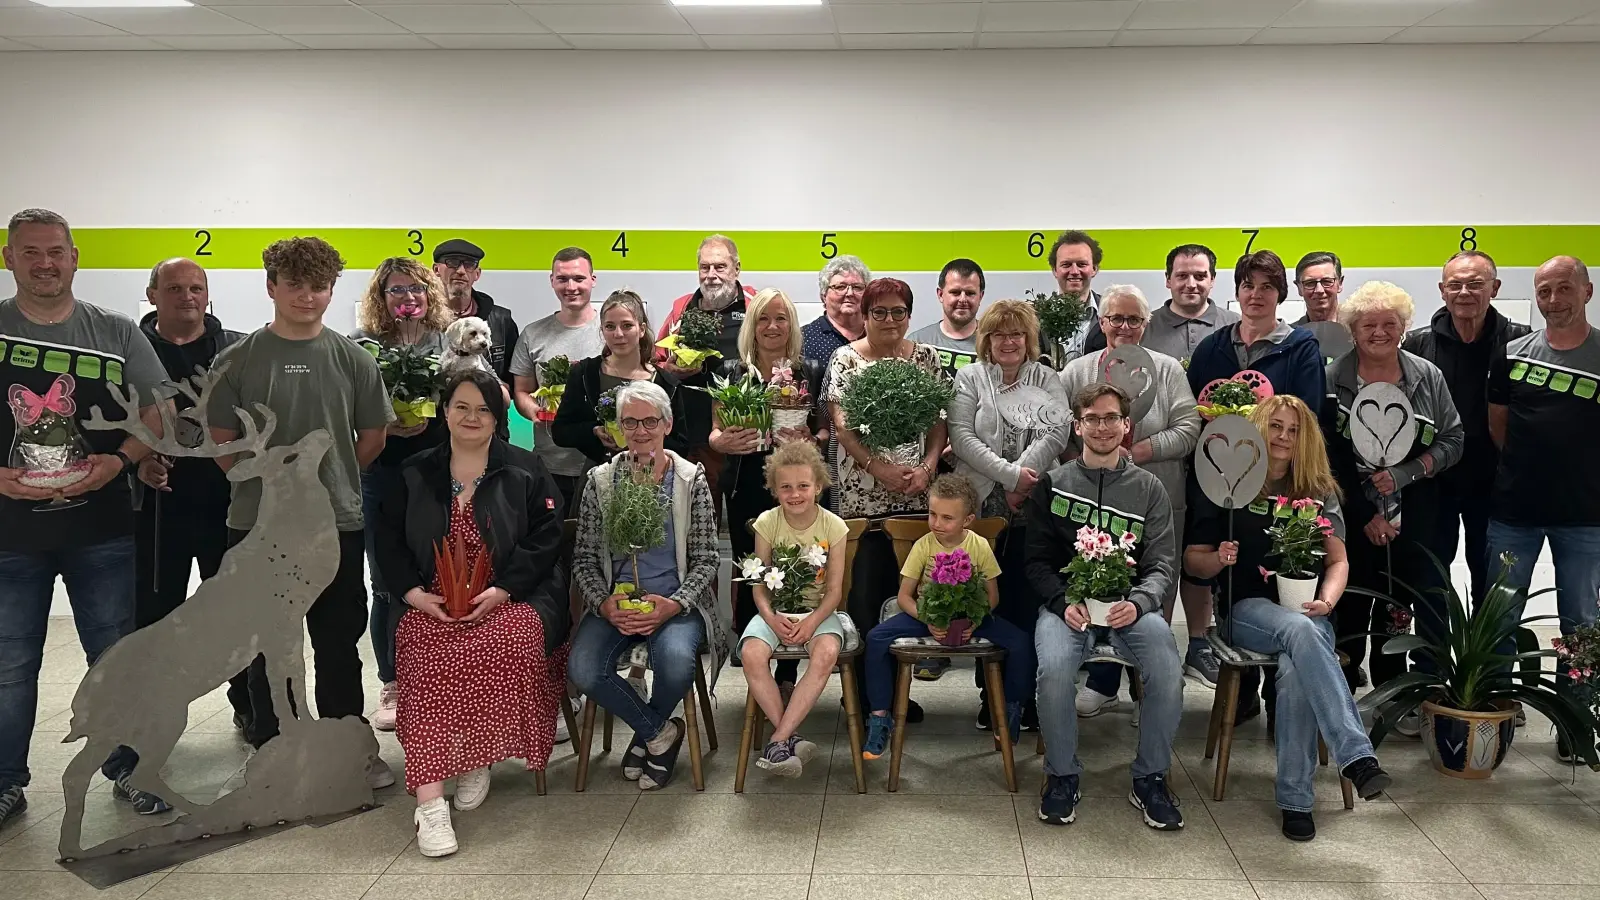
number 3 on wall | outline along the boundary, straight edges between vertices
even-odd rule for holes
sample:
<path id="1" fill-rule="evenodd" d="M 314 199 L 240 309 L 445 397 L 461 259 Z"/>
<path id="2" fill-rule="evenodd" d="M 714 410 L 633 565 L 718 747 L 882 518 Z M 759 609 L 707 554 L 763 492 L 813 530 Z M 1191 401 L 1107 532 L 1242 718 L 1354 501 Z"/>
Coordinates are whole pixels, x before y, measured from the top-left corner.
<path id="1" fill-rule="evenodd" d="M 833 239 L 837 237 L 837 233 L 823 233 L 822 235 L 820 255 L 825 259 L 831 260 L 838 255 L 839 249 L 837 245 Z"/>
<path id="2" fill-rule="evenodd" d="M 411 242 L 406 251 L 412 256 L 421 256 L 425 251 L 424 236 L 422 231 L 418 230 L 410 230 L 407 236 Z"/>

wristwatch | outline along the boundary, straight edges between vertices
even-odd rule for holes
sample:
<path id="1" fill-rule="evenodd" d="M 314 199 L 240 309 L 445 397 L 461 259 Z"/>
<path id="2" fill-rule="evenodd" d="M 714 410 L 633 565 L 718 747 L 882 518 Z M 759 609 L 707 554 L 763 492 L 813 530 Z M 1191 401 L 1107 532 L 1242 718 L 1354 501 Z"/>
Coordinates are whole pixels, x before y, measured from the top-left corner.
<path id="1" fill-rule="evenodd" d="M 137 463 L 127 454 L 120 448 L 115 451 L 115 455 L 123 461 L 122 472 L 124 475 L 137 468 Z"/>

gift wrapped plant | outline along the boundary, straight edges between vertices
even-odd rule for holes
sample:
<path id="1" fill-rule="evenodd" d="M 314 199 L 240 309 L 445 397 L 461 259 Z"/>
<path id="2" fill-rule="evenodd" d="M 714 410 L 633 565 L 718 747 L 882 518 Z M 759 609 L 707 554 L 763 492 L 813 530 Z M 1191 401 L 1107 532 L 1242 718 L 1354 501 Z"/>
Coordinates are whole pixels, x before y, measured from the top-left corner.
<path id="1" fill-rule="evenodd" d="M 415 345 L 395 345 L 382 348 L 376 353 L 381 375 L 399 424 L 403 427 L 413 427 L 436 416 L 438 395 L 442 386 L 439 371 L 439 358 Z"/>
<path id="2" fill-rule="evenodd" d="M 722 322 L 718 315 L 695 308 L 686 308 L 672 330 L 667 336 L 656 343 L 656 347 L 668 350 L 677 365 L 684 368 L 697 369 L 708 359 L 722 356 L 717 346 L 722 332 Z"/>
<path id="3" fill-rule="evenodd" d="M 619 448 L 626 447 L 626 438 L 618 421 L 618 409 L 617 396 L 623 385 L 619 385 L 604 392 L 598 400 L 595 409 L 597 417 Z"/>
<path id="4" fill-rule="evenodd" d="M 553 423 L 565 390 L 571 367 L 569 358 L 563 354 L 540 363 L 538 367 L 540 387 L 533 392 L 533 397 L 537 406 L 535 420 L 542 423 Z"/>
<path id="5" fill-rule="evenodd" d="M 774 428 L 780 430 L 806 428 L 814 405 L 803 371 L 799 371 L 793 364 L 786 360 L 773 368 L 768 383 Z"/>

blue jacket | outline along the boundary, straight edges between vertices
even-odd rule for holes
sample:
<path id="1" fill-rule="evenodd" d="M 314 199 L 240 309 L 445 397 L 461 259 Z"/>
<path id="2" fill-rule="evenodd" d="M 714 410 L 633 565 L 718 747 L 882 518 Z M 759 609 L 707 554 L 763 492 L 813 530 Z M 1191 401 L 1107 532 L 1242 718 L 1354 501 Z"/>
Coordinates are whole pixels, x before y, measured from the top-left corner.
<path id="1" fill-rule="evenodd" d="M 1296 326 L 1285 339 L 1249 368 L 1266 375 L 1276 394 L 1293 394 L 1305 402 L 1314 417 L 1319 414 L 1325 395 L 1325 366 L 1318 342 L 1310 331 Z M 1241 371 L 1233 344 L 1237 325 L 1218 330 L 1202 340 L 1193 353 L 1187 373 L 1190 386 L 1197 398 L 1204 387 L 1213 380 L 1230 378 Z"/>

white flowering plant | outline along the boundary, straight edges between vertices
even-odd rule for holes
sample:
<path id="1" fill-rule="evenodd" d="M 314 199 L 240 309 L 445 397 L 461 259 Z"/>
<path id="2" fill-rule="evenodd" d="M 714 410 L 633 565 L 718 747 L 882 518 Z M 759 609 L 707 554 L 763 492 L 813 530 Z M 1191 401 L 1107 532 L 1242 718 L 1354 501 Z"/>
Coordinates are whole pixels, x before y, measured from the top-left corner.
<path id="1" fill-rule="evenodd" d="M 794 544 L 781 544 L 773 546 L 770 564 L 753 555 L 739 561 L 735 580 L 761 585 L 766 589 L 773 610 L 781 614 L 796 615 L 806 613 L 815 606 L 813 588 L 824 581 L 828 557 L 827 543 L 820 541 L 803 548 Z"/>

